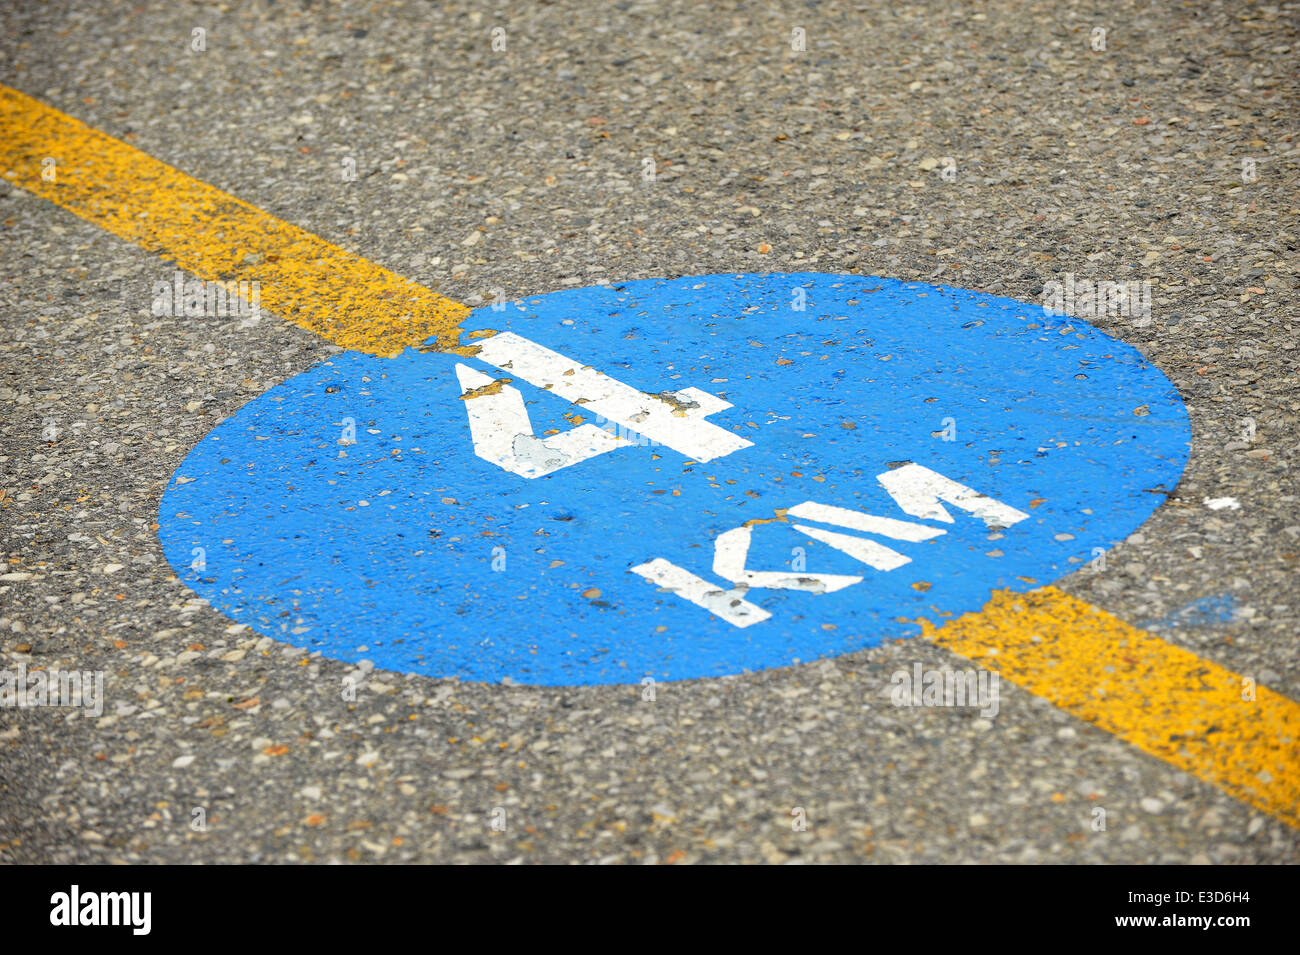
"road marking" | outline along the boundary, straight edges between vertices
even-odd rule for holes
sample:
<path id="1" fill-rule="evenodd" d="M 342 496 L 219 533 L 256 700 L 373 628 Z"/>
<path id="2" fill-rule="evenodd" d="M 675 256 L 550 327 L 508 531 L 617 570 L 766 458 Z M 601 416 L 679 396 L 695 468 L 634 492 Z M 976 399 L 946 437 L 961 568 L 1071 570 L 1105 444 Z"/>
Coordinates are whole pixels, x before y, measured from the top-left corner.
<path id="1" fill-rule="evenodd" d="M 911 516 L 950 523 L 955 521 L 940 501 L 946 502 L 983 520 L 990 528 L 1007 527 L 1026 519 L 1029 515 L 926 468 L 912 464 L 879 475 L 878 479 L 886 488 L 902 510 Z"/>
<path id="2" fill-rule="evenodd" d="M 641 392 L 609 376 L 507 330 L 480 342 L 475 357 L 535 386 L 551 392 L 593 413 L 703 463 L 752 446 L 751 442 L 705 419 L 706 415 L 733 407 L 729 402 L 693 387 L 665 397 Z"/>
<path id="3" fill-rule="evenodd" d="M 981 519 L 991 528 L 1007 528 L 1029 517 L 1025 513 L 913 462 L 878 474 L 877 480 L 905 513 L 953 524 L 953 518 L 939 502 L 941 498 Z M 862 582 L 864 577 L 784 571 L 755 571 L 744 566 L 752 543 L 752 527 L 748 524 L 722 532 L 715 540 L 714 573 L 739 587 L 806 591 L 817 595 L 832 593 Z M 791 516 L 833 524 L 913 543 L 931 540 L 947 533 L 941 529 L 806 500 L 788 509 L 782 521 Z M 888 573 L 912 562 L 912 558 L 872 540 L 795 523 L 791 527 L 878 570 Z M 699 578 L 679 568 L 674 578 L 686 582 L 686 589 L 678 596 L 715 614 L 717 588 L 706 592 L 700 590 Z M 628 569 L 647 580 L 660 585 L 662 564 L 674 565 L 658 558 Z M 743 628 L 757 622 L 748 614 L 724 616 L 724 620 Z M 707 594 L 708 601 L 698 599 Z"/>
<path id="4" fill-rule="evenodd" d="M 444 351 L 458 346 L 458 326 L 471 310 L 263 212 L 19 92 L 0 85 L 0 161 L 10 182 L 212 281 L 259 281 L 263 306 L 349 350 L 390 357 L 435 335 Z M 1029 593 L 1000 593 L 982 610 L 935 627 L 923 622 L 924 633 L 938 644 L 990 667 L 1069 712 L 1291 824 L 1300 828 L 1300 705 L 1261 686 L 1252 704 L 1242 699 L 1244 678 L 1049 586 Z M 680 592 L 688 582 L 723 615 L 744 613 L 755 623 L 769 615 L 740 598 L 742 590 L 727 592 L 657 559 L 644 567 L 644 575 Z M 951 521 L 939 500 L 970 510 L 993 523 L 1015 516 L 951 493 L 951 487 L 917 487 L 912 516 Z M 53 182 L 41 176 L 44 159 L 55 158 Z"/>
<path id="5" fill-rule="evenodd" d="M 914 523 L 807 501 L 789 508 L 788 516 L 840 526 L 866 533 L 872 533 L 898 540 L 919 543 L 943 535 L 946 531 Z"/>
<path id="6" fill-rule="evenodd" d="M 622 447 L 634 447 L 645 441 L 669 447 L 701 463 L 753 446 L 751 442 L 703 419 L 708 415 L 732 407 L 729 402 L 695 387 L 649 395 L 510 331 L 499 332 L 477 344 L 475 357 L 513 377 L 497 380 L 464 364 L 456 365 L 476 456 L 521 477 L 534 480 Z M 506 383 L 518 379 L 558 396 L 616 426 L 615 435 L 598 426 L 585 424 L 542 440 L 535 436 L 521 391 Z"/>
<path id="7" fill-rule="evenodd" d="M 0 170 L 12 184 L 48 200 L 119 237 L 157 253 L 207 281 L 258 281 L 262 306 L 344 348 L 390 357 L 437 335 L 440 347 L 450 350 L 458 345 L 458 328 L 470 309 L 221 191 L 20 92 L 0 84 Z M 54 158 L 52 179 L 41 176 L 47 158 Z"/>
<path id="8" fill-rule="evenodd" d="M 816 594 L 828 594 L 861 582 L 863 578 L 859 576 L 806 572 L 748 570 L 745 565 L 752 541 L 753 527 L 741 526 L 726 531 L 719 535 L 714 542 L 713 572 L 724 580 L 751 589 L 771 589 L 804 591 Z"/>
<path id="9" fill-rule="evenodd" d="M 871 540 L 796 523 L 792 525 L 794 529 L 814 539 L 827 544 L 863 563 L 882 571 L 891 571 L 910 562 L 911 558 L 883 545 Z"/>
<path id="10" fill-rule="evenodd" d="M 743 599 L 748 588 L 739 587 L 724 591 L 716 585 L 661 558 L 655 558 L 647 563 L 631 568 L 631 572 L 658 586 L 671 591 L 703 608 L 708 610 L 735 627 L 744 628 L 770 619 L 771 614 L 760 607 Z"/>
<path id="11" fill-rule="evenodd" d="M 1025 593 L 997 592 L 983 610 L 950 620 L 938 627 L 923 621 L 924 634 L 936 643 L 978 663 L 1074 715 L 1296 827 L 1300 827 L 1300 704 L 1263 687 L 1254 687 L 1244 677 L 1137 628 L 1052 586 Z"/>
<path id="12" fill-rule="evenodd" d="M 543 438 L 536 437 L 521 391 L 458 362 L 455 368 L 458 380 L 465 393 L 462 397 L 465 403 L 474 451 L 477 456 L 521 477 L 535 479 L 629 444 L 595 425 L 583 424 L 559 434 Z"/>

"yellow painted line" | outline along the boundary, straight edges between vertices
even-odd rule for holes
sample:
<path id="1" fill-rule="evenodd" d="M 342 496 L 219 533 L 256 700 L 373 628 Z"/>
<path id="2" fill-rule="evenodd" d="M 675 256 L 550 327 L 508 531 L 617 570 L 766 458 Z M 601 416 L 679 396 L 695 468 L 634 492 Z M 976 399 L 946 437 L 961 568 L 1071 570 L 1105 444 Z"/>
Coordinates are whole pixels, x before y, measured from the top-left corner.
<path id="1" fill-rule="evenodd" d="M 209 281 L 255 281 L 259 283 L 260 305 L 344 348 L 391 357 L 436 335 L 440 347 L 450 350 L 458 344 L 458 327 L 470 309 L 233 197 L 20 92 L 0 84 L 0 172 L 15 185 L 44 198 L 118 236 L 174 261 L 180 268 Z M 46 159 L 54 159 L 52 180 L 42 176 Z"/>
<path id="2" fill-rule="evenodd" d="M 1027 593 L 997 592 L 983 609 L 935 626 L 923 621 L 924 634 L 934 642 L 972 660 L 1080 718 L 1294 826 L 1300 827 L 1300 704 L 1265 688 L 1252 686 L 1244 677 L 1161 639 L 1051 586 Z"/>
<path id="3" fill-rule="evenodd" d="M 262 305 L 348 349 L 389 357 L 438 335 L 437 348 L 459 351 L 459 327 L 470 309 L 234 198 L 19 92 L 0 85 L 0 165 L 9 181 L 165 258 L 209 281 L 258 281 Z M 1252 702 L 1243 698 L 1243 678 L 1049 586 L 1027 594 L 1000 593 L 980 612 L 924 628 L 931 640 L 977 662 L 1071 713 L 1285 821 L 1300 828 L 1300 705 L 1260 686 Z M 55 180 L 41 178 L 45 158 L 55 159 Z"/>

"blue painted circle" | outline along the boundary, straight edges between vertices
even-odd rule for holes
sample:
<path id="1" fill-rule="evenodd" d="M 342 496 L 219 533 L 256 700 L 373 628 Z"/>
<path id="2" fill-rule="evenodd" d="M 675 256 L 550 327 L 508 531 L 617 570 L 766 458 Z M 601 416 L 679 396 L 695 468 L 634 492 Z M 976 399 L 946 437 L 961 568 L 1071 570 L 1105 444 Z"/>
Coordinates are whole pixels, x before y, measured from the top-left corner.
<path id="1" fill-rule="evenodd" d="M 473 358 L 409 350 L 393 359 L 343 353 L 267 391 L 210 432 L 178 468 L 160 504 L 160 540 L 180 578 L 229 617 L 279 640 L 346 661 L 370 659 L 383 669 L 474 680 L 554 685 L 630 683 L 734 674 L 835 655 L 920 632 L 912 620 L 978 610 L 996 587 L 1024 590 L 1056 580 L 1134 531 L 1177 484 L 1189 453 L 1186 410 L 1172 384 L 1134 349 L 1077 320 L 1045 315 L 1041 307 L 979 293 L 863 276 L 798 274 L 702 276 L 560 291 L 474 312 L 465 329 L 509 330 L 650 394 L 695 386 L 734 405 L 707 418 L 754 444 L 702 465 L 667 447 L 626 447 L 530 481 L 475 456 L 455 365 L 503 374 Z M 912 559 L 889 573 L 875 570 L 777 519 L 755 525 L 746 567 L 860 575 L 864 581 L 831 594 L 754 588 L 745 597 L 772 616 L 742 630 L 629 571 L 657 557 L 726 588 L 712 572 L 713 541 L 720 533 L 806 500 L 942 528 L 947 534 L 921 544 L 879 539 Z M 875 478 L 903 462 L 914 462 L 1031 515 L 999 533 L 954 507 L 951 525 L 908 516 Z M 570 429 L 583 409 L 517 380 L 537 435 Z M 356 444 L 338 444 L 347 418 L 355 422 Z"/>

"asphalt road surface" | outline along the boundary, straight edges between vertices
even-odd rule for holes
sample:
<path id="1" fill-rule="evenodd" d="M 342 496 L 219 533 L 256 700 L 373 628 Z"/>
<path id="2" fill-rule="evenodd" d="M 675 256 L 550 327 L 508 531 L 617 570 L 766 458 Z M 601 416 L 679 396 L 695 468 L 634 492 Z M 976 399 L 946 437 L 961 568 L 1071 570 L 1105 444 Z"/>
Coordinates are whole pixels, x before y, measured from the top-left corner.
<path id="1" fill-rule="evenodd" d="M 314 2 L 225 4 L 10 3 L 0 16 L 3 158 L 0 185 L 0 668 L 10 674 L 74 670 L 102 676 L 101 705 L 0 707 L 0 860 L 8 862 L 462 862 L 1295 863 L 1300 842 L 1297 459 L 1300 454 L 1300 234 L 1296 3 L 829 3 L 559 2 L 530 5 Z M 370 293 L 351 273 L 372 263 L 450 301 L 448 315 L 561 290 L 708 274 L 825 273 L 940 285 L 1039 304 L 1054 282 L 1109 281 L 1147 290 L 1149 306 L 1083 319 L 1139 353 L 1177 388 L 1191 431 L 1181 478 L 1146 490 L 1155 510 L 1098 559 L 1063 562 L 1044 604 L 1031 642 L 1059 648 L 1064 661 L 1004 668 L 996 707 L 895 704 L 896 675 L 969 670 L 1001 618 L 986 612 L 965 637 L 873 630 L 820 594 L 840 649 L 679 678 L 528 680 L 528 670 L 482 679 L 393 663 L 391 626 L 355 633 L 348 651 L 312 648 L 313 632 L 245 622 L 159 541 L 184 461 L 215 427 L 290 377 L 366 351 L 327 322 L 333 302 Z M 95 140 L 39 169 L 43 109 L 60 112 L 322 241 L 233 256 L 231 278 L 261 282 L 262 313 L 189 315 L 157 305 L 177 266 L 258 239 L 268 219 L 166 218 L 179 185 L 149 178 L 140 159 Z M 474 458 L 466 435 L 461 458 L 419 472 L 451 505 L 428 525 L 431 554 L 463 502 L 542 484 Z M 565 620 L 538 603 L 536 632 L 478 631 L 467 620 L 516 599 L 475 590 L 448 625 L 485 640 L 554 644 L 570 638 Z M 1184 723 L 1162 723 L 1100 691 L 1069 648 L 1093 623 L 1096 654 L 1117 653 L 1118 682 Z M 581 578 L 581 596 L 617 614 L 621 594 L 687 606 L 625 573 Z M 1179 696 L 1230 678 L 1243 710 L 1201 718 Z M 386 425 L 362 416 L 321 454 L 362 456 Z M 501 537 L 507 582 L 546 529 Z M 428 616 L 401 637 L 432 649 L 449 639 Z M 754 364 L 772 371 L 776 326 L 754 332 Z M 453 479 L 475 461 L 487 471 L 476 497 Z M 252 510 L 231 537 L 263 540 Z M 729 384 L 686 376 L 679 382 L 717 394 Z M 916 441 L 939 447 L 939 411 Z M 295 557 L 247 545 L 265 563 Z M 368 551 L 380 578 L 389 557 Z"/>

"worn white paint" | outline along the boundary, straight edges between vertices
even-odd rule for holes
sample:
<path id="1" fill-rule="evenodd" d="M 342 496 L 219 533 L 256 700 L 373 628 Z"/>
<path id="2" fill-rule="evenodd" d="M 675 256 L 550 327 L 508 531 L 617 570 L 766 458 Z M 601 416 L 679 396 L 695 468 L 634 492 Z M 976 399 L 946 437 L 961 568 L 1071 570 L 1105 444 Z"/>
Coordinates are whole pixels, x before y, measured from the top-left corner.
<path id="1" fill-rule="evenodd" d="M 953 523 L 953 518 L 940 502 L 945 502 L 980 518 L 991 528 L 1008 527 L 1028 517 L 1029 515 L 917 464 L 911 463 L 879 475 L 877 479 L 886 489 L 906 514 L 924 519 Z"/>
<path id="2" fill-rule="evenodd" d="M 475 455 L 524 478 L 537 478 L 628 444 L 626 440 L 593 425 L 585 424 L 556 435 L 540 438 L 535 436 L 521 393 L 510 385 L 503 385 L 494 393 L 483 393 L 464 399 Z M 456 364 L 456 372 L 464 394 L 494 383 L 494 379 L 463 364 Z"/>
<path id="3" fill-rule="evenodd" d="M 890 548 L 871 540 L 799 524 L 794 524 L 795 529 L 817 540 L 821 541 L 878 570 L 889 571 L 910 562 L 910 558 Z"/>
<path id="4" fill-rule="evenodd" d="M 513 379 L 522 380 L 580 405 L 584 409 L 703 463 L 753 445 L 750 441 L 704 419 L 707 415 L 732 407 L 727 401 L 692 387 L 668 393 L 676 402 L 641 391 L 512 332 L 501 332 L 480 343 L 477 358 L 502 370 Z"/>
<path id="5" fill-rule="evenodd" d="M 714 573 L 726 580 L 756 588 L 798 590 L 820 593 L 832 592 L 862 581 L 860 576 L 837 575 L 787 571 L 755 571 L 746 569 L 745 564 L 752 538 L 752 527 L 742 526 L 722 533 L 715 541 Z"/>
<path id="6" fill-rule="evenodd" d="M 882 517 L 844 508 L 807 501 L 790 508 L 787 515 L 802 519 L 832 524 L 863 532 L 911 542 L 922 542 L 943 535 L 947 531 L 912 522 Z"/>
<path id="7" fill-rule="evenodd" d="M 742 586 L 725 590 L 661 558 L 657 558 L 646 563 L 630 568 L 632 572 L 657 586 L 667 590 L 712 613 L 733 626 L 743 628 L 769 619 L 771 615 L 760 607 L 743 599 L 748 588 Z"/>
<path id="8" fill-rule="evenodd" d="M 737 587 L 726 591 L 660 557 L 631 568 L 632 572 L 671 591 L 736 626 L 745 627 L 769 618 L 770 614 L 743 598 L 751 588 L 778 589 L 827 594 L 861 582 L 863 577 L 802 572 L 749 570 L 745 565 L 752 540 L 752 526 L 742 526 L 725 531 L 715 539 L 713 573 Z M 1027 514 L 919 465 L 909 464 L 876 477 L 903 510 L 914 517 L 951 523 L 953 519 L 941 501 L 981 518 L 989 527 L 1007 527 L 1027 518 Z M 920 543 L 945 534 L 945 530 L 805 500 L 785 511 L 788 516 L 834 525 L 912 543 Z M 792 528 L 828 545 L 879 571 L 888 572 L 910 563 L 911 558 L 871 539 L 796 523 Z"/>

